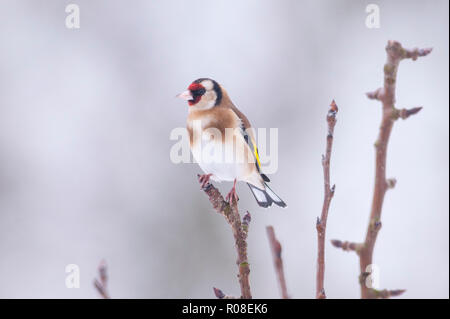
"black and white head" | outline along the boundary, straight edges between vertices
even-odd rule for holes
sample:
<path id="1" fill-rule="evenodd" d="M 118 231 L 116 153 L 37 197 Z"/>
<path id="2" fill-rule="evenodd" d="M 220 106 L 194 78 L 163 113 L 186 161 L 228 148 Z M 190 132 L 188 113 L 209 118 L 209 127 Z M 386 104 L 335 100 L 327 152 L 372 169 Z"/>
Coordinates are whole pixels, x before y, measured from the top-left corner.
<path id="1" fill-rule="evenodd" d="M 207 78 L 201 78 L 196 80 L 190 84 L 187 90 L 177 96 L 178 97 L 187 101 L 190 108 L 197 109 L 208 109 L 219 105 L 222 101 L 223 94 L 222 89 L 219 84 L 215 81 L 211 79 Z"/>

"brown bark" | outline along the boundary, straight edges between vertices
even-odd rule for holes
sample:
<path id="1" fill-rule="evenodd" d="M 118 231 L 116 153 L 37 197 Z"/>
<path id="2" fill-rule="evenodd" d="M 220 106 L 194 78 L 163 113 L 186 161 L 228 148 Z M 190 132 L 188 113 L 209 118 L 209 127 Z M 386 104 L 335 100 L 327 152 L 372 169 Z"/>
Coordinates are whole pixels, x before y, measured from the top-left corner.
<path id="1" fill-rule="evenodd" d="M 110 299 L 110 296 L 107 289 L 108 278 L 107 273 L 107 266 L 105 261 L 101 261 L 99 266 L 98 269 L 99 275 L 99 279 L 95 279 L 94 281 L 94 285 L 98 292 L 104 300 L 105 299 Z"/>
<path id="2" fill-rule="evenodd" d="M 403 48 L 399 42 L 393 41 L 389 41 L 386 48 L 387 56 L 387 61 L 384 67 L 384 87 L 376 91 L 376 93 L 369 93 L 367 97 L 376 99 L 382 102 L 382 120 L 378 138 L 375 145 L 376 149 L 376 165 L 375 184 L 372 202 L 369 224 L 367 230 L 365 240 L 359 252 L 361 277 L 360 279 L 361 287 L 361 298 L 372 298 L 377 297 L 373 290 L 366 285 L 366 279 L 369 274 L 366 272 L 367 266 L 372 264 L 373 260 L 373 253 L 378 233 L 381 227 L 381 216 L 383 203 L 385 194 L 390 184 L 386 178 L 386 165 L 387 149 L 390 136 L 394 123 L 400 116 L 403 120 L 412 115 L 418 113 L 422 108 L 418 107 L 408 110 L 399 110 L 395 108 L 395 98 L 397 74 L 399 64 L 403 59 L 410 58 L 415 60 L 420 56 L 427 56 L 431 51 L 431 49 L 419 49 L 407 50 Z"/>
<path id="3" fill-rule="evenodd" d="M 326 297 L 324 286 L 325 262 L 325 237 L 328 214 L 330 203 L 333 197 L 335 189 L 335 186 L 330 187 L 330 163 L 333 140 L 334 129 L 336 122 L 336 115 L 338 111 L 338 107 L 333 99 L 328 112 L 327 117 L 328 130 L 327 137 L 326 150 L 325 155 L 322 156 L 322 162 L 324 177 L 324 199 L 321 217 L 317 219 L 316 227 L 317 231 L 318 245 L 317 268 L 316 285 L 316 299 L 325 299 Z"/>
<path id="4" fill-rule="evenodd" d="M 400 118 L 405 119 L 419 112 L 422 107 L 415 107 L 411 109 L 397 109 L 395 106 L 396 101 L 395 97 L 398 65 L 404 59 L 410 59 L 415 60 L 419 57 L 428 55 L 433 49 L 416 49 L 408 50 L 403 48 L 399 42 L 393 41 L 389 41 L 386 47 L 387 56 L 387 60 L 384 66 L 384 86 L 373 92 L 367 93 L 368 98 L 379 100 L 382 104 L 382 118 L 378 138 L 375 144 L 376 150 L 376 165 L 375 182 L 370 217 L 365 239 L 362 244 L 353 244 L 353 249 L 348 245 L 339 241 L 335 241 L 333 245 L 349 250 L 354 250 L 358 253 L 360 262 L 360 276 L 361 298 L 387 298 L 400 295 L 405 290 L 384 290 L 380 291 L 367 286 L 366 280 L 370 274 L 367 267 L 373 263 L 373 253 L 378 233 L 381 227 L 381 216 L 384 197 L 387 190 L 394 187 L 396 182 L 395 179 L 386 179 L 386 161 L 388 144 L 391 132 L 395 121 Z"/>
<path id="5" fill-rule="evenodd" d="M 247 242 L 246 242 L 248 231 L 248 226 L 251 218 L 249 213 L 247 212 L 242 222 L 241 221 L 236 200 L 231 202 L 231 204 L 225 201 L 219 190 L 209 183 L 202 189 L 207 195 L 214 209 L 225 217 L 226 221 L 230 224 L 234 238 L 238 257 L 237 262 L 239 272 L 238 276 L 241 290 L 241 298 L 246 299 L 250 299 L 252 298 L 249 280 L 249 276 L 250 270 L 247 255 Z M 215 288 L 216 297 L 219 289 Z"/>
<path id="6" fill-rule="evenodd" d="M 269 241 L 271 248 L 274 264 L 279 284 L 280 285 L 281 295 L 283 299 L 289 299 L 289 294 L 288 296 L 284 272 L 282 256 L 281 255 L 282 251 L 282 247 L 280 243 L 277 239 L 275 235 L 274 228 L 271 226 L 267 226 L 266 229 Z"/>

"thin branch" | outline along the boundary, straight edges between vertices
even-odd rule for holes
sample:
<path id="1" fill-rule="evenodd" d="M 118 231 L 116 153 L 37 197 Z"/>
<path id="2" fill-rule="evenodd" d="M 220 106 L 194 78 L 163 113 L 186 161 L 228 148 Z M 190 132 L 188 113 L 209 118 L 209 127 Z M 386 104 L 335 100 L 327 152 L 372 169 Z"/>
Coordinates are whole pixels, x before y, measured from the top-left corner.
<path id="1" fill-rule="evenodd" d="M 232 201 L 231 205 L 225 201 L 223 197 L 218 190 L 209 182 L 203 189 L 210 201 L 213 207 L 219 214 L 223 215 L 231 227 L 235 241 L 235 245 L 238 257 L 237 259 L 237 263 L 239 270 L 238 276 L 241 290 L 241 298 L 246 299 L 251 299 L 252 297 L 250 288 L 249 277 L 250 270 L 247 255 L 247 244 L 246 240 L 248 231 L 248 226 L 251 219 L 250 214 L 247 212 L 242 223 L 240 217 L 236 201 Z"/>
<path id="2" fill-rule="evenodd" d="M 357 253 L 358 253 L 362 246 L 362 244 L 345 241 L 345 242 L 338 240 L 331 240 L 332 245 L 337 248 L 340 248 L 345 251 L 354 251 Z"/>
<path id="3" fill-rule="evenodd" d="M 421 106 L 408 110 L 399 110 L 395 108 L 395 104 L 396 100 L 395 96 L 398 66 L 403 59 L 410 59 L 415 60 L 419 57 L 428 55 L 432 49 L 416 49 L 408 50 L 403 48 L 399 42 L 393 41 L 389 41 L 386 47 L 387 57 L 387 61 L 384 67 L 384 87 L 371 93 L 367 93 L 368 98 L 381 101 L 383 114 L 378 138 L 376 144 L 376 164 L 375 185 L 372 202 L 369 224 L 364 242 L 358 251 L 360 259 L 361 285 L 361 298 L 377 298 L 378 296 L 372 288 L 367 287 L 365 279 L 371 274 L 366 272 L 367 266 L 371 265 L 373 261 L 373 252 L 378 233 L 381 227 L 381 222 L 380 222 L 384 197 L 387 190 L 395 185 L 395 181 L 386 179 L 386 160 L 388 143 L 393 125 L 396 120 L 400 118 L 405 119 L 412 115 L 416 114 L 421 110 Z M 387 297 L 399 295 L 391 292 L 389 293 L 383 293 L 382 295 Z"/>
<path id="4" fill-rule="evenodd" d="M 415 108 L 408 109 L 404 109 L 398 110 L 394 116 L 396 116 L 396 118 L 401 118 L 404 120 L 408 118 L 410 116 L 418 113 L 422 108 L 423 107 L 413 107 Z"/>
<path id="5" fill-rule="evenodd" d="M 227 295 L 221 290 L 217 288 L 213 287 L 213 289 L 215 296 L 219 299 L 237 299 L 233 296 Z"/>
<path id="6" fill-rule="evenodd" d="M 369 291 L 370 295 L 371 293 L 372 299 L 389 299 L 387 298 L 398 296 L 404 293 L 406 290 L 399 289 L 397 290 L 388 290 L 386 289 L 382 290 L 370 289 Z"/>
<path id="7" fill-rule="evenodd" d="M 383 88 L 378 88 L 378 89 L 372 92 L 367 92 L 366 95 L 369 99 L 378 100 L 380 100 L 381 97 L 384 93 Z"/>
<path id="8" fill-rule="evenodd" d="M 289 299 L 289 296 L 287 292 L 287 288 L 284 273 L 283 262 L 281 254 L 282 252 L 282 247 L 280 243 L 277 239 L 275 235 L 274 229 L 271 225 L 266 227 L 267 234 L 271 248 L 275 269 L 277 274 L 278 280 L 280 286 L 282 298 L 285 299 Z"/>
<path id="9" fill-rule="evenodd" d="M 325 261 L 325 237 L 326 229 L 329 207 L 335 191 L 335 184 L 330 188 L 330 163 L 333 140 L 334 129 L 336 122 L 336 115 L 338 111 L 338 107 L 333 99 L 328 112 L 327 117 L 328 131 L 325 155 L 322 155 L 322 162 L 324 177 L 324 199 L 321 217 L 317 219 L 316 227 L 317 231 L 318 245 L 317 268 L 316 287 L 316 298 L 321 299 L 326 298 L 324 287 Z"/>
<path id="10" fill-rule="evenodd" d="M 108 279 L 107 272 L 107 268 L 106 261 L 102 260 L 99 265 L 98 269 L 99 275 L 99 279 L 95 278 L 94 281 L 94 285 L 97 290 L 103 299 L 110 299 L 110 297 L 107 288 Z"/>

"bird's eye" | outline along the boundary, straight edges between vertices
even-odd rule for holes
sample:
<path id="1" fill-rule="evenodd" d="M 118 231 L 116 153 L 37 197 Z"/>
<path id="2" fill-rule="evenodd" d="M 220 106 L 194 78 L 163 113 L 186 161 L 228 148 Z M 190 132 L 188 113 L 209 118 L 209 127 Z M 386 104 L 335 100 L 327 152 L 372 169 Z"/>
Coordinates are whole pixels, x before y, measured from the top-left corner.
<path id="1" fill-rule="evenodd" d="M 191 92 L 194 97 L 197 96 L 203 96 L 201 95 L 205 94 L 206 90 L 205 88 L 199 88 L 201 89 L 192 90 Z"/>

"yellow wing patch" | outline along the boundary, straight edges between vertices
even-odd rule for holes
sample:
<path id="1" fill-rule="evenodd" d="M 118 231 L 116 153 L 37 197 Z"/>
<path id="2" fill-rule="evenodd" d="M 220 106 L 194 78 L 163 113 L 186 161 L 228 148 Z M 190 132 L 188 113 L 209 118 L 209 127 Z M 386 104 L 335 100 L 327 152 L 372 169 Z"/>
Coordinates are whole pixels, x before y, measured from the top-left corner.
<path id="1" fill-rule="evenodd" d="M 261 165 L 258 152 L 257 147 L 255 141 L 254 142 L 252 138 L 252 142 L 254 150 L 254 154 L 257 161 L 258 167 L 261 167 Z"/>

